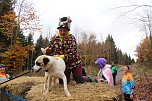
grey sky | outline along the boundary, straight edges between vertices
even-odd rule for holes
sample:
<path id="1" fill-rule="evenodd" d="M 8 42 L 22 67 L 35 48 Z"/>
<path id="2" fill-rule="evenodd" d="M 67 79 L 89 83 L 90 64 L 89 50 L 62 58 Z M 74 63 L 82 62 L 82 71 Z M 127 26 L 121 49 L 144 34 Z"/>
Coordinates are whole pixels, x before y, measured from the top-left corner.
<path id="1" fill-rule="evenodd" d="M 127 54 L 130 54 L 132 58 L 136 58 L 134 57 L 136 46 L 138 45 L 142 38 L 143 33 L 139 32 L 139 29 L 132 24 L 129 24 L 133 22 L 127 17 L 129 17 L 136 16 L 134 15 L 142 9 L 136 11 L 133 13 L 129 14 L 126 16 L 118 16 L 121 15 L 123 11 L 124 12 L 128 10 L 129 10 L 129 8 L 125 9 L 126 8 L 120 9 L 110 9 L 112 8 L 129 5 L 135 4 L 138 5 L 148 4 L 152 4 L 152 0 L 33 0 L 35 7 L 37 11 L 38 15 L 40 15 L 40 21 L 44 28 L 43 33 L 47 33 L 49 29 L 54 34 L 60 17 L 66 16 L 70 16 L 73 21 L 72 20 L 71 27 L 71 33 L 74 32 L 75 28 L 77 28 L 83 31 L 87 31 L 96 33 L 98 37 L 102 37 L 100 36 L 101 32 L 104 41 L 108 34 L 111 34 L 113 37 L 117 47 L 121 49 L 123 52 L 127 52 Z M 36 34 L 34 36 L 35 40 L 40 35 Z"/>

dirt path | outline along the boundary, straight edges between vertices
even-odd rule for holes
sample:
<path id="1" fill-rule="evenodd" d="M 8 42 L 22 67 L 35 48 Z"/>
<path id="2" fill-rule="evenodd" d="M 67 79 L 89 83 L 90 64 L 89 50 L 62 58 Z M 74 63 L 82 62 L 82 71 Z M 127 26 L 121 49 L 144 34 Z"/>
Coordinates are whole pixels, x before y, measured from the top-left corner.
<path id="1" fill-rule="evenodd" d="M 118 68 L 118 72 L 116 78 L 116 82 L 119 82 L 121 80 L 124 73 L 123 70 L 122 66 L 121 68 Z"/>

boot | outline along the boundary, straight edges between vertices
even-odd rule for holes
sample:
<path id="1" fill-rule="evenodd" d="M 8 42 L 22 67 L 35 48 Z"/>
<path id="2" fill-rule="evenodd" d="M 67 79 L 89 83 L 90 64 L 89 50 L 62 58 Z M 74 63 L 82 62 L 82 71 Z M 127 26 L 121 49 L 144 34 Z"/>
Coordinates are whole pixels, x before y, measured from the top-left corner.
<path id="1" fill-rule="evenodd" d="M 90 77 L 89 75 L 88 79 L 89 78 L 91 83 L 92 82 L 98 83 L 98 80 L 93 78 L 94 77 Z"/>
<path id="2" fill-rule="evenodd" d="M 84 77 L 74 77 L 74 79 L 76 82 L 77 83 L 84 83 L 85 82 L 83 78 Z"/>

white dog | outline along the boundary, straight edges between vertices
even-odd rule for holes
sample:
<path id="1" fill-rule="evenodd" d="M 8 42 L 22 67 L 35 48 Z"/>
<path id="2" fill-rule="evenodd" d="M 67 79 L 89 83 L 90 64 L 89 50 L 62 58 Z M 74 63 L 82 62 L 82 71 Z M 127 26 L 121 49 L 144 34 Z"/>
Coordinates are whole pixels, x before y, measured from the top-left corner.
<path id="1" fill-rule="evenodd" d="M 59 78 L 63 79 L 64 90 L 66 95 L 66 96 L 70 97 L 68 96 L 72 96 L 71 95 L 68 90 L 67 85 L 67 79 L 64 73 L 66 67 L 65 64 L 64 60 L 62 58 L 58 57 L 43 55 L 39 56 L 35 61 L 35 64 L 32 69 L 36 72 L 40 71 L 41 70 L 45 71 L 45 76 L 44 87 L 45 93 L 44 93 L 45 95 L 48 91 L 49 93 L 50 82 L 52 83 L 54 78 Z M 48 80 L 48 84 L 47 82 Z"/>
<path id="2" fill-rule="evenodd" d="M 44 48 L 41 48 L 41 53 L 42 51 L 43 55 L 46 55 L 46 52 L 48 48 L 50 51 L 50 48 L 48 47 Z M 51 84 L 54 84 L 52 83 L 56 84 L 56 80 L 60 81 L 58 80 L 60 79 L 54 78 L 52 78 L 52 80 Z M 47 82 L 48 76 L 48 72 L 45 71 L 45 76 Z M 53 56 L 57 57 L 59 56 L 55 55 Z M 45 86 L 45 85 L 44 84 L 44 86 Z"/>

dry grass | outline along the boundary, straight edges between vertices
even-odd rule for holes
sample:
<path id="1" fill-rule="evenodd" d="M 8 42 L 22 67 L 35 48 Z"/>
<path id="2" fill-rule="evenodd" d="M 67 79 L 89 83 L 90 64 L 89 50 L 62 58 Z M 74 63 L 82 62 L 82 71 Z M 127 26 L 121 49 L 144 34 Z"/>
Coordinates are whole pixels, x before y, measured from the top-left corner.
<path id="1" fill-rule="evenodd" d="M 70 92 L 72 96 L 70 97 L 66 97 L 63 89 L 63 85 L 56 84 L 53 88 L 48 94 L 45 95 L 44 96 L 42 91 L 43 87 L 43 83 L 44 77 L 32 77 L 25 76 L 21 77 L 6 83 L 1 86 L 0 89 L 9 89 L 13 94 L 24 97 L 25 98 L 29 101 L 118 101 L 119 97 L 119 96 L 121 93 L 121 91 L 115 87 L 109 86 L 108 84 L 102 83 L 92 83 L 76 84 L 73 80 L 68 86 L 69 92 Z"/>

